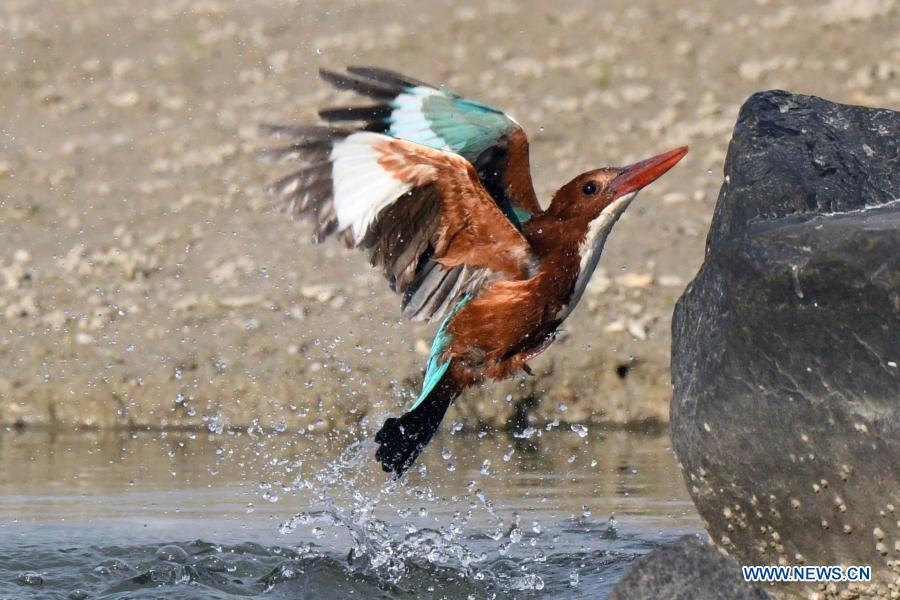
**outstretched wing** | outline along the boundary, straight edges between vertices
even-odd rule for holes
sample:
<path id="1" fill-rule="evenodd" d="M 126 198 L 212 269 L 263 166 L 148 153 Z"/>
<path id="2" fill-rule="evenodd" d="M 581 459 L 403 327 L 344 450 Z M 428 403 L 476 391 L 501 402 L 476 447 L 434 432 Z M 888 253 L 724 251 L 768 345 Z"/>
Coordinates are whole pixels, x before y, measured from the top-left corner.
<path id="1" fill-rule="evenodd" d="M 381 133 L 463 156 L 474 165 L 483 184 L 507 217 L 517 228 L 541 210 L 536 198 L 531 180 L 527 136 L 519 124 L 501 111 L 489 105 L 468 99 L 392 71 L 371 67 L 348 67 L 348 74 L 321 69 L 320 75 L 337 88 L 353 90 L 374 99 L 379 103 L 369 106 L 341 107 L 322 110 L 319 115 L 330 122 L 349 121 L 363 122 L 362 129 Z"/>
<path id="2" fill-rule="evenodd" d="M 403 295 L 403 316 L 420 320 L 443 316 L 461 297 L 496 279 L 519 279 L 531 276 L 537 261 L 523 236 L 500 210 L 481 183 L 472 164 L 460 156 L 373 132 L 356 132 L 320 127 L 271 127 L 270 132 L 294 137 L 293 144 L 264 152 L 272 158 L 300 160 L 303 166 L 270 186 L 290 214 L 309 218 L 315 223 L 317 240 L 337 232 L 347 245 L 368 249 L 372 264 L 381 268 L 395 290 Z"/>

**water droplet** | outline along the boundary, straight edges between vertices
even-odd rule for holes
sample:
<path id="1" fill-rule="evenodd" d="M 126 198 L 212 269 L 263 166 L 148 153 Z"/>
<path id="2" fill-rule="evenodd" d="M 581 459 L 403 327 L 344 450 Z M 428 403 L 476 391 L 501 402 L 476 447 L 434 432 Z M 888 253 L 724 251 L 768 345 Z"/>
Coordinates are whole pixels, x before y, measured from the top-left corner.
<path id="1" fill-rule="evenodd" d="M 571 424 L 570 429 L 574 432 L 581 438 L 586 437 L 588 433 L 588 429 L 585 425 L 579 424 Z"/>
<path id="2" fill-rule="evenodd" d="M 521 439 L 530 439 L 534 434 L 538 432 L 538 430 L 530 426 L 519 432 L 514 433 L 514 437 Z"/>
<path id="3" fill-rule="evenodd" d="M 157 551 L 155 556 L 158 560 L 179 563 L 186 563 L 189 557 L 188 553 L 182 547 L 172 544 L 160 547 Z"/>

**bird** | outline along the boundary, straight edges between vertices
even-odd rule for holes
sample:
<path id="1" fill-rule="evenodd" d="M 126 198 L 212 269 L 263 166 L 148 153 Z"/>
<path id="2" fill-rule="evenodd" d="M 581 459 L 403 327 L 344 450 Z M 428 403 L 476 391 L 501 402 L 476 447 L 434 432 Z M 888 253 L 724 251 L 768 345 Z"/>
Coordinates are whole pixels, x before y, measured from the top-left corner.
<path id="1" fill-rule="evenodd" d="M 370 99 L 369 104 L 321 109 L 318 113 L 324 124 L 262 125 L 265 135 L 286 139 L 288 143 L 261 149 L 263 158 L 293 163 L 296 168 L 267 186 L 280 210 L 312 224 L 315 243 L 335 235 L 348 247 L 367 251 L 371 265 L 381 270 L 400 299 L 402 318 L 439 323 L 425 367 L 422 389 L 406 413 L 386 420 L 375 436 L 376 456 L 384 471 L 401 478 L 435 434 L 450 404 L 470 386 L 531 371 L 528 363 L 551 345 L 584 293 L 611 229 L 639 191 L 676 165 L 689 151 L 685 145 L 624 167 L 604 167 L 581 173 L 560 188 L 542 210 L 531 178 L 528 140 L 522 125 L 497 108 L 393 71 L 376 67 L 351 66 L 342 71 L 319 69 L 320 77 L 339 90 L 349 90 Z"/>

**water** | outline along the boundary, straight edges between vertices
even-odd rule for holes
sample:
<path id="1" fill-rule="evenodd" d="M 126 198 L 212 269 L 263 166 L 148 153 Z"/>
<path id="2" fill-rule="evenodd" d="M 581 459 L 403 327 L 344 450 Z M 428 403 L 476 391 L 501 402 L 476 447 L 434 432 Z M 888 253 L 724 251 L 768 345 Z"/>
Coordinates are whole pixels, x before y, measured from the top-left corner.
<path id="1" fill-rule="evenodd" d="M 336 437 L 268 433 L 256 428 L 240 434 L 161 433 L 69 434 L 5 431 L 0 439 L 0 598 L 290 598 L 454 598 L 604 597 L 636 558 L 661 543 L 701 530 L 664 433 L 631 433 L 563 427 L 530 431 L 530 436 L 441 434 L 423 456 L 422 466 L 401 483 L 391 481 L 371 458 L 375 447 L 360 433 L 351 431 Z"/>

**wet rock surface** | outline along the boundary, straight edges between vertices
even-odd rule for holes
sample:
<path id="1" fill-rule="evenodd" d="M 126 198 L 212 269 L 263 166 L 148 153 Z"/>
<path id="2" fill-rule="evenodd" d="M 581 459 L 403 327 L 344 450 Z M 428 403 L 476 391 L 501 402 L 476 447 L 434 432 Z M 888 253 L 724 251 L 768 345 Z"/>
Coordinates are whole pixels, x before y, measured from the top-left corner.
<path id="1" fill-rule="evenodd" d="M 874 582 L 852 588 L 860 593 L 887 594 L 897 586 L 900 556 L 900 245 L 900 113 L 835 104 L 819 98 L 765 91 L 754 95 L 743 105 L 730 147 L 704 265 L 678 303 L 673 320 L 673 370 L 672 437 L 689 490 L 715 542 L 743 564 L 872 564 Z M 794 584 L 782 593 L 840 592 L 834 585 L 804 588 Z"/>
<path id="2" fill-rule="evenodd" d="M 685 536 L 673 544 L 658 548 L 637 561 L 625 577 L 619 581 L 609 596 L 609 600 L 655 600 L 659 599 L 676 600 L 769 600 L 773 597 L 760 588 L 744 582 L 739 565 L 729 558 L 723 555 L 712 546 L 701 541 L 696 536 Z"/>

